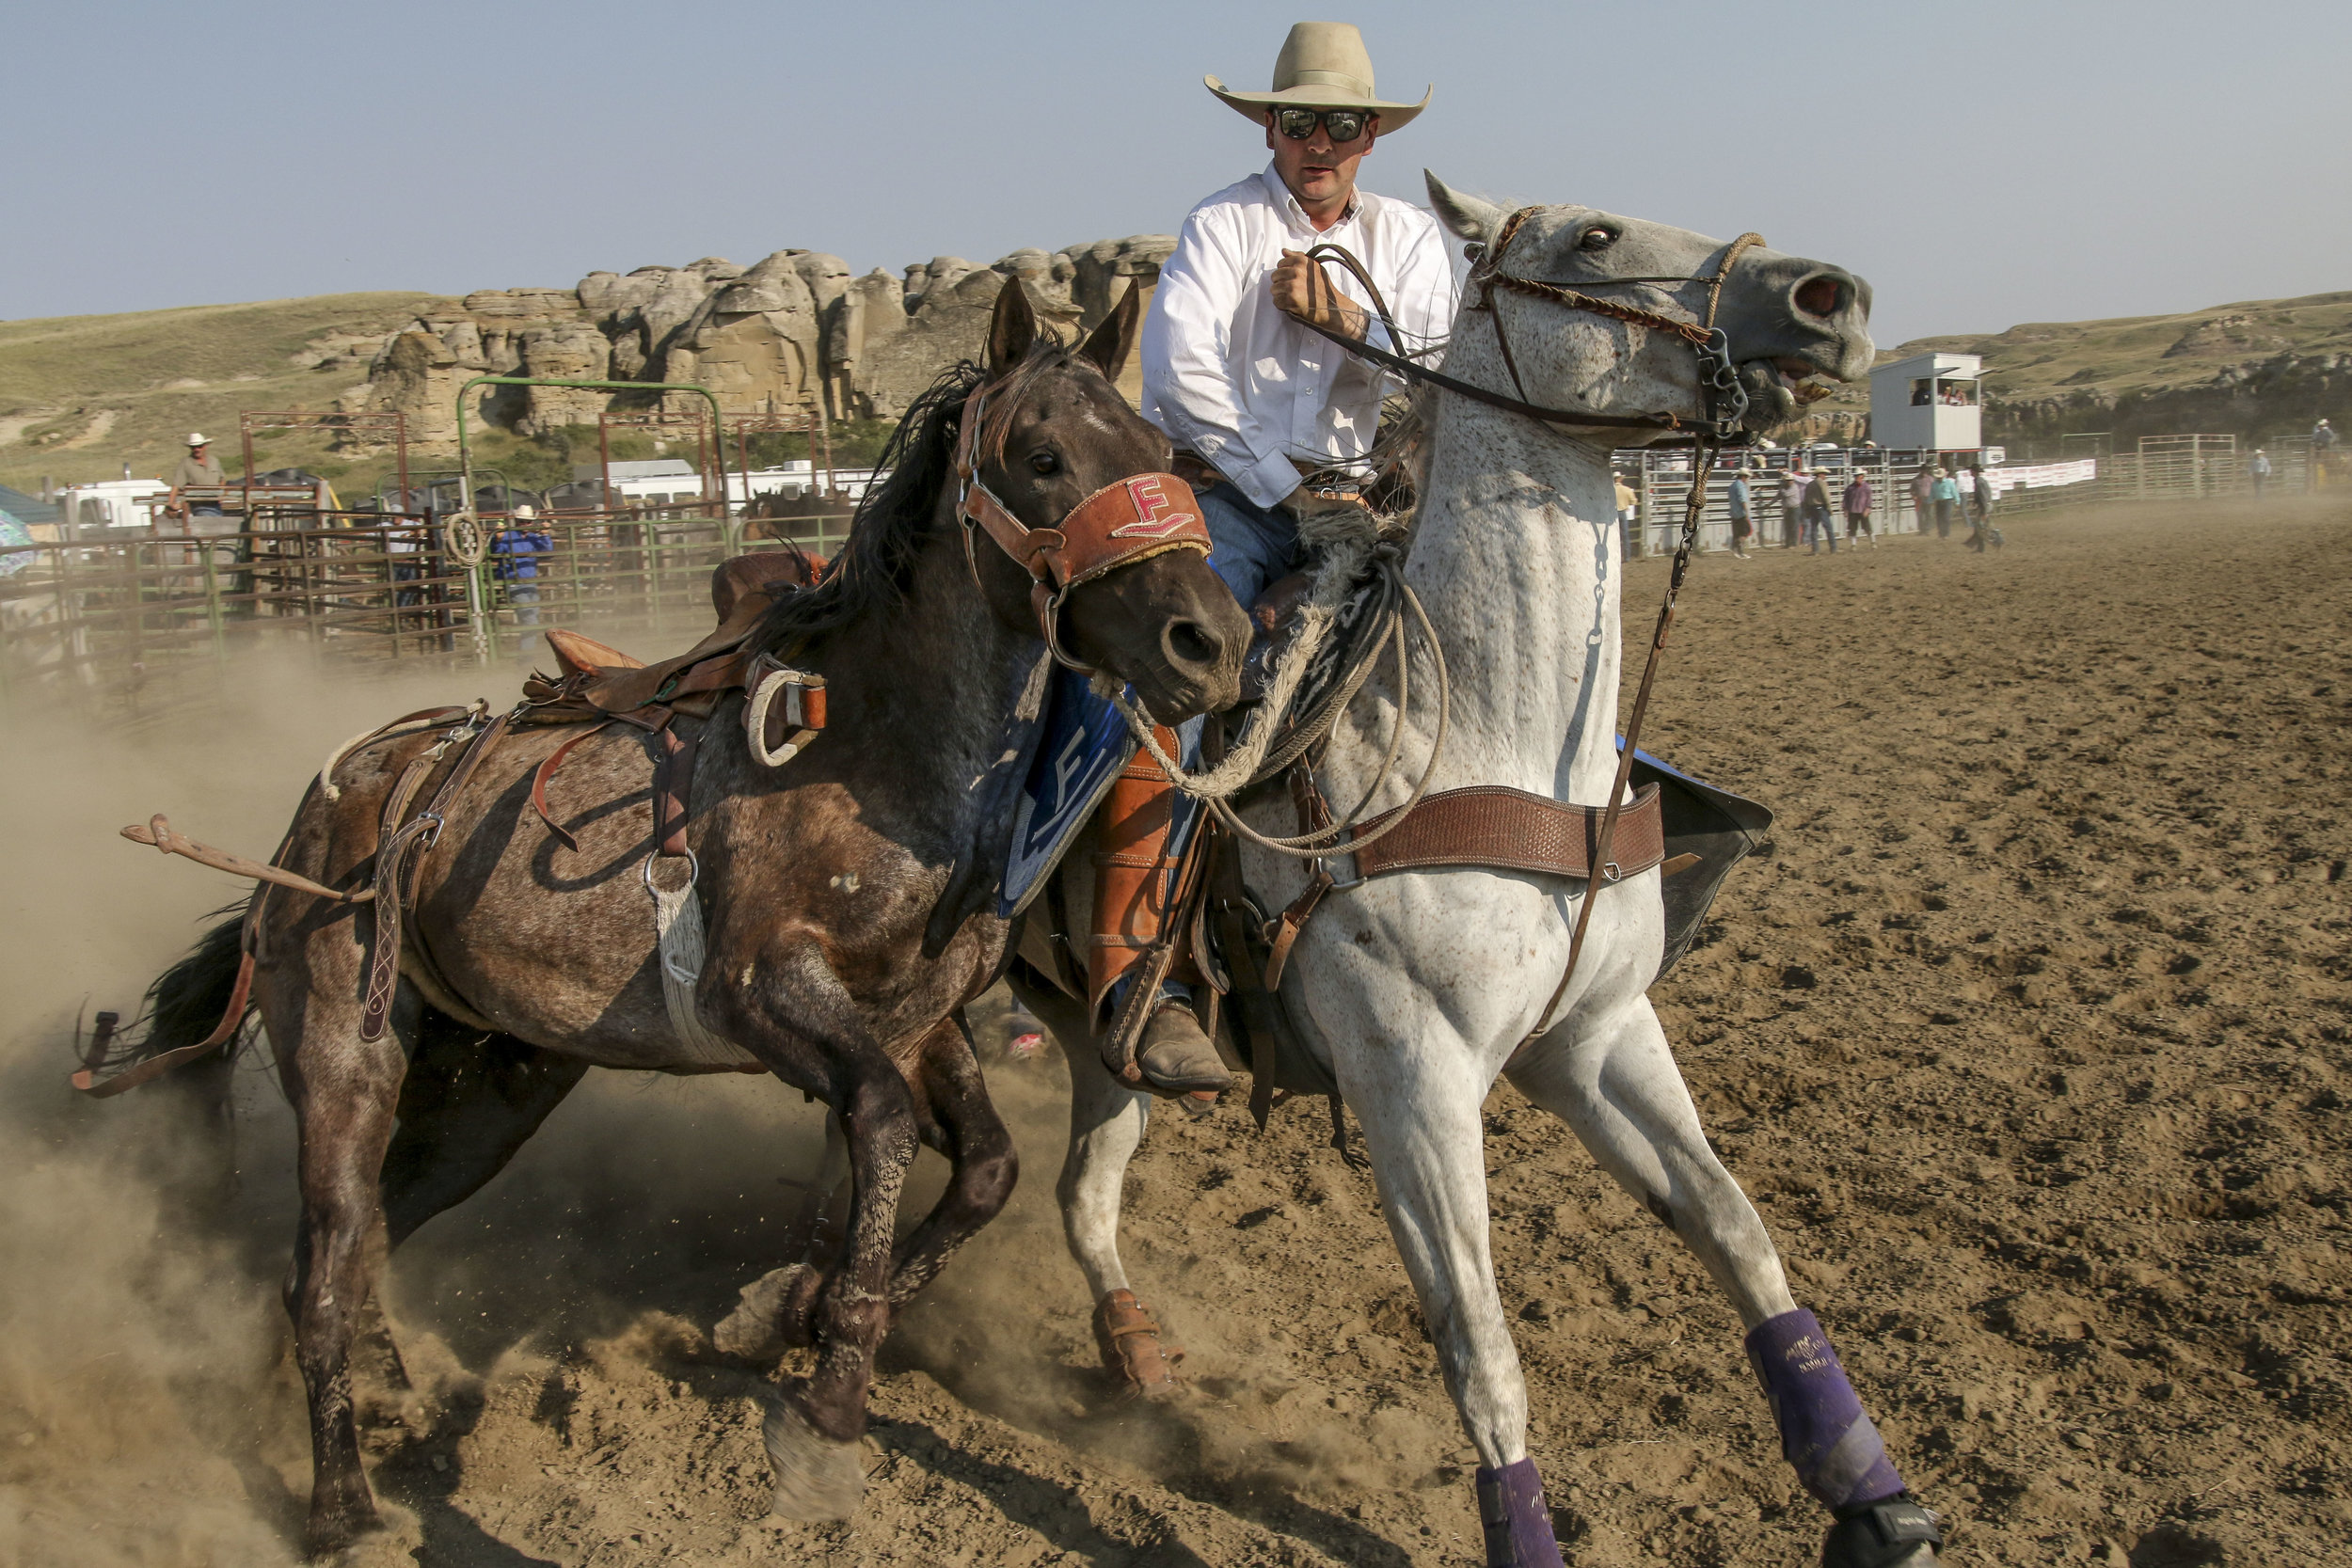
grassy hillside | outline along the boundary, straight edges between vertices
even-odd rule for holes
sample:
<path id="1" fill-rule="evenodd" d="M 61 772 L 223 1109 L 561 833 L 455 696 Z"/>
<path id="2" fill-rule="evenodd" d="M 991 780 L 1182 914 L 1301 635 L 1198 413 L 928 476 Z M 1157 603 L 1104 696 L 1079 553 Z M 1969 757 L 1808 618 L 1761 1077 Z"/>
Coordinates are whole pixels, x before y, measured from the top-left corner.
<path id="1" fill-rule="evenodd" d="M 2288 351 L 2304 356 L 2352 351 L 2352 291 L 2282 300 L 2244 302 L 2177 315 L 2019 325 L 1998 334 L 1930 337 L 1901 345 L 1885 358 L 1935 351 L 1981 354 L 2006 402 L 2027 402 L 2058 394 L 2083 392 L 2113 396 L 2205 386 L 2224 365 L 2266 360 Z"/>
<path id="2" fill-rule="evenodd" d="M 437 295 L 403 293 L 369 293 L 110 315 L 0 322 L 0 482 L 30 490 L 45 473 L 58 483 L 119 476 L 126 460 L 135 474 L 162 473 L 176 459 L 186 433 L 199 429 L 219 438 L 218 456 L 234 467 L 239 410 L 331 407 L 339 394 L 366 381 L 366 362 L 383 335 L 440 302 Z M 298 460 L 291 438 L 280 437 L 256 458 L 269 467 Z"/>
<path id="3" fill-rule="evenodd" d="M 1979 354 L 1985 359 L 1988 440 L 2028 443 L 2072 430 L 2111 430 L 2119 436 L 2207 430 L 2264 438 L 2305 431 L 2323 414 L 2342 423 L 2352 406 L 2352 291 L 2278 300 L 2240 302 L 2181 314 L 2019 325 L 1998 333 L 1925 337 L 1879 352 L 1880 363 L 1931 351 Z M 1816 415 L 1867 412 L 1867 388 L 1854 388 L 1816 406 Z"/>

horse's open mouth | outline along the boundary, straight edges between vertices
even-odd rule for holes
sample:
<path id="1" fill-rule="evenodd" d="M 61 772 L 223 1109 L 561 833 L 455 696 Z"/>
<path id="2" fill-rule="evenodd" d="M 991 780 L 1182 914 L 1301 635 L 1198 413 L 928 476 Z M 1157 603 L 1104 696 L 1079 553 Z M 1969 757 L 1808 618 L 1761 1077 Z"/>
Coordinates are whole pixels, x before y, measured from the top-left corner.
<path id="1" fill-rule="evenodd" d="M 1829 396 L 1836 390 L 1835 378 L 1820 367 L 1793 356 L 1742 361 L 1739 369 L 1741 383 L 1748 394 L 1750 406 L 1746 424 L 1753 430 L 1763 430 L 1787 421 L 1804 407 Z"/>

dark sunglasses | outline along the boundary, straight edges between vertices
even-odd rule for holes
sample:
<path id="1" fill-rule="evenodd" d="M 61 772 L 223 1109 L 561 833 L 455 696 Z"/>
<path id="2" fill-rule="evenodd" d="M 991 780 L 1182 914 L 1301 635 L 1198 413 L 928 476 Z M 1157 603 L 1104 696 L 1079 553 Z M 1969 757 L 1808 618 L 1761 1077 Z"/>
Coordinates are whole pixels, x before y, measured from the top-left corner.
<path id="1" fill-rule="evenodd" d="M 1295 140 L 1306 140 L 1311 137 L 1319 122 L 1334 143 L 1352 142 L 1363 134 L 1374 117 L 1366 111 L 1355 109 L 1284 108 L 1277 112 L 1275 123 L 1283 135 Z"/>

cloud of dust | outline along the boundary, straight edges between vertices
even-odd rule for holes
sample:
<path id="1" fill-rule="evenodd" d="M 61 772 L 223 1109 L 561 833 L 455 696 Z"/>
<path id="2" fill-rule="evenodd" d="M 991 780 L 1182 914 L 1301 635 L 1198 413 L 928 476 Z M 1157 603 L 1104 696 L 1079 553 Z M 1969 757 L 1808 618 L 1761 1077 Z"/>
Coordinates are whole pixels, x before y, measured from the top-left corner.
<path id="1" fill-rule="evenodd" d="M 237 1069 L 236 1190 L 223 1204 L 197 1205 L 209 1148 L 166 1082 L 107 1102 L 84 1101 L 66 1086 L 77 1012 L 110 1007 L 132 1019 L 142 991 L 247 884 L 119 840 L 117 830 L 162 810 L 188 834 L 262 858 L 277 845 L 308 781 L 331 748 L 369 725 L 434 703 L 512 700 L 522 667 L 323 666 L 303 655 L 243 659 L 222 693 L 193 689 L 138 711 L 46 702 L 0 712 L 0 819 L 15 824 L 0 930 L 0 1562 L 291 1561 L 310 1481 L 301 1390 L 278 1300 L 295 1218 L 293 1124 L 262 1045 Z M 771 1082 L 732 1077 L 678 1080 L 593 1073 L 502 1178 L 421 1232 L 397 1259 L 384 1298 L 415 1372 L 446 1360 L 423 1341 L 443 1340 L 473 1368 L 535 1336 L 615 1329 L 648 1309 L 713 1318 L 741 1283 L 781 1261 L 778 1241 L 816 1157 L 817 1113 Z"/>
<path id="2" fill-rule="evenodd" d="M 168 1085 L 104 1103 L 82 1101 L 65 1085 L 76 1014 L 112 1007 L 130 1019 L 148 982 L 191 944 L 214 910 L 244 895 L 245 883 L 127 845 L 116 831 L 161 810 L 196 836 L 266 856 L 327 749 L 373 719 L 468 693 L 488 674 L 405 667 L 355 679 L 320 673 L 305 659 L 257 657 L 239 662 L 225 691 L 152 697 L 138 710 L 104 701 L 33 701 L 0 714 L 0 818 L 14 824 L 0 928 L 0 1560 L 29 1563 L 289 1562 L 309 1480 L 298 1380 L 281 1355 L 284 1322 L 274 1298 L 291 1231 L 291 1119 L 257 1060 L 238 1071 L 240 1183 L 226 1205 L 197 1206 L 208 1152 Z"/>

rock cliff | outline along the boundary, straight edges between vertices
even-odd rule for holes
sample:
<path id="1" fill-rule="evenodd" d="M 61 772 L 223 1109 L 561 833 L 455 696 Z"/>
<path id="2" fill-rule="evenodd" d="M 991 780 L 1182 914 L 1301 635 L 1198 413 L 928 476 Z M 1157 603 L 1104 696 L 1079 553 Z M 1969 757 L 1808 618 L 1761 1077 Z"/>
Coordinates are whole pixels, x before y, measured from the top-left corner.
<path id="1" fill-rule="evenodd" d="M 480 291 L 385 338 L 369 361 L 367 384 L 343 399 L 345 408 L 406 412 L 413 443 L 427 451 L 454 444 L 456 395 L 468 379 L 486 373 L 569 379 L 690 383 L 708 387 L 727 411 L 786 412 L 817 404 L 834 420 L 896 417 L 946 365 L 979 353 L 989 311 L 1009 282 L 1028 290 L 1042 320 L 1068 333 L 1091 328 L 1129 285 L 1151 291 L 1176 241 L 1169 235 L 1136 235 L 1058 249 L 1022 248 L 984 267 L 950 255 L 911 264 L 897 278 L 879 269 L 859 277 L 837 256 L 796 248 L 781 249 L 747 268 L 712 257 L 680 266 L 592 273 L 570 291 L 538 288 Z M 593 422 L 612 394 L 574 388 L 478 388 L 468 414 L 532 435 L 560 426 Z M 699 398 L 673 393 L 680 408 L 704 406 Z"/>

